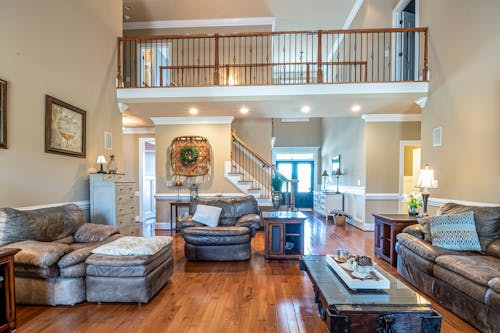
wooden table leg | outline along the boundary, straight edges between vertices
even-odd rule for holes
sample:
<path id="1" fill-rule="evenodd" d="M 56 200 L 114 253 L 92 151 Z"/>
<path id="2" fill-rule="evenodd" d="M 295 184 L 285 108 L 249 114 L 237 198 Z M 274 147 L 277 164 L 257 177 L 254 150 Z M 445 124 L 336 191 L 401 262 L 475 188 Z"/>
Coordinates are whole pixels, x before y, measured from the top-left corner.
<path id="1" fill-rule="evenodd" d="M 172 237 L 173 234 L 173 208 L 171 203 L 170 205 L 170 233 Z"/>

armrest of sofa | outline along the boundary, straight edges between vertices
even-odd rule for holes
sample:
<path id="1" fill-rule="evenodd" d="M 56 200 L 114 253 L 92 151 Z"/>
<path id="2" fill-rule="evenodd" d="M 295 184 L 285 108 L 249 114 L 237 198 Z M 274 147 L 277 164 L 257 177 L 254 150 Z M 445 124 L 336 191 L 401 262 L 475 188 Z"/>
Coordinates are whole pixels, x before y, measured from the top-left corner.
<path id="1" fill-rule="evenodd" d="M 500 259 L 500 239 L 497 239 L 493 241 L 486 247 L 486 255 L 493 256 Z"/>
<path id="2" fill-rule="evenodd" d="M 403 229 L 403 233 L 407 233 L 412 235 L 415 236 L 415 237 L 423 240 L 425 236 L 422 229 L 421 225 L 417 224 L 413 225 L 408 226 Z"/>
<path id="3" fill-rule="evenodd" d="M 192 216 L 184 216 L 180 218 L 179 218 L 178 222 L 180 231 L 181 231 L 182 234 L 183 229 L 190 227 L 197 227 L 206 226 L 203 224 L 192 220 Z"/>
<path id="4" fill-rule="evenodd" d="M 119 230 L 116 228 L 111 226 L 91 223 L 85 223 L 75 232 L 73 236 L 76 243 L 82 243 L 99 242 L 104 240 L 115 234 L 119 234 Z"/>
<path id="5" fill-rule="evenodd" d="M 255 236 L 256 232 L 256 230 L 260 228 L 260 215 L 258 214 L 247 214 L 238 218 L 236 222 L 235 226 L 243 226 L 248 227 L 251 231 L 251 237 Z"/>

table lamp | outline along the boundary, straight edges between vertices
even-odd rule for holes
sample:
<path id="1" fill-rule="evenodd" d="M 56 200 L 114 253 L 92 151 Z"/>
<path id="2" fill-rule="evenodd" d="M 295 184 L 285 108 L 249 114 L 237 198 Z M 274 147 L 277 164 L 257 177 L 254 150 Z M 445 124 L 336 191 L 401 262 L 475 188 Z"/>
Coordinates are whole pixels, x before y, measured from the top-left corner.
<path id="1" fill-rule="evenodd" d="M 324 170 L 321 176 L 323 177 L 323 191 L 327 192 L 326 191 L 327 181 L 327 177 L 329 176 L 326 170 Z"/>
<path id="2" fill-rule="evenodd" d="M 421 194 L 423 201 L 423 212 L 422 216 L 428 216 L 427 211 L 428 200 L 430 195 L 428 189 L 433 188 L 437 188 L 436 184 L 436 180 L 434 178 L 434 171 L 430 168 L 429 164 L 426 164 L 425 168 L 421 169 L 417 186 L 423 190 Z"/>
<path id="3" fill-rule="evenodd" d="M 103 165 L 107 163 L 105 157 L 103 155 L 99 155 L 97 159 L 97 164 L 100 165 L 100 170 L 96 173 L 105 173 L 105 171 L 103 169 Z"/>
<path id="4" fill-rule="evenodd" d="M 339 178 L 342 174 L 340 168 L 338 168 L 334 171 L 333 175 L 337 176 L 336 177 L 336 181 L 337 185 L 336 194 L 337 194 L 341 193 L 339 191 Z"/>

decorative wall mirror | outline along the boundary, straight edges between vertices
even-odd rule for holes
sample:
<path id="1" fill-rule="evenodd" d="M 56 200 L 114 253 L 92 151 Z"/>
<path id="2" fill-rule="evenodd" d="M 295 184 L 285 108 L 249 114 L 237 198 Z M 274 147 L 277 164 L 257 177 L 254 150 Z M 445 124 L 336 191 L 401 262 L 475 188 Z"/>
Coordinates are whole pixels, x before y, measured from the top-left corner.
<path id="1" fill-rule="evenodd" d="M 7 82 L 0 79 L 0 148 L 7 149 Z"/>

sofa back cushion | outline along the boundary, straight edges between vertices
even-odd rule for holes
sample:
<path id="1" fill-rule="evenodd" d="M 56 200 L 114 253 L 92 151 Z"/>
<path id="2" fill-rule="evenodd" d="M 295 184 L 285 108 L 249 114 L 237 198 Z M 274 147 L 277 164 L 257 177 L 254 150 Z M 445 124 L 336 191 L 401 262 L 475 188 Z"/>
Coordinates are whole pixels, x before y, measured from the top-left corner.
<path id="1" fill-rule="evenodd" d="M 83 211 L 76 204 L 70 204 L 61 206 L 23 211 L 10 208 L 0 208 L 0 246 L 24 240 L 34 240 L 44 242 L 48 242 L 68 236 L 73 234 L 79 227 L 85 223 Z"/>
<path id="2" fill-rule="evenodd" d="M 192 201 L 190 205 L 190 215 L 195 215 L 197 204 L 219 207 L 222 209 L 220 217 L 219 225 L 227 226 L 230 225 L 234 225 L 239 217 L 248 214 L 258 214 L 259 212 L 257 200 L 252 196 L 244 196 L 246 197 L 226 198 L 219 197 L 215 198 L 197 198 Z"/>
<path id="3" fill-rule="evenodd" d="M 454 214 L 472 211 L 474 214 L 474 219 L 482 251 L 485 251 L 488 245 L 494 240 L 500 238 L 500 206 L 496 207 L 489 207 L 469 206 L 453 203 L 446 203 L 438 210 L 438 215 Z"/>

